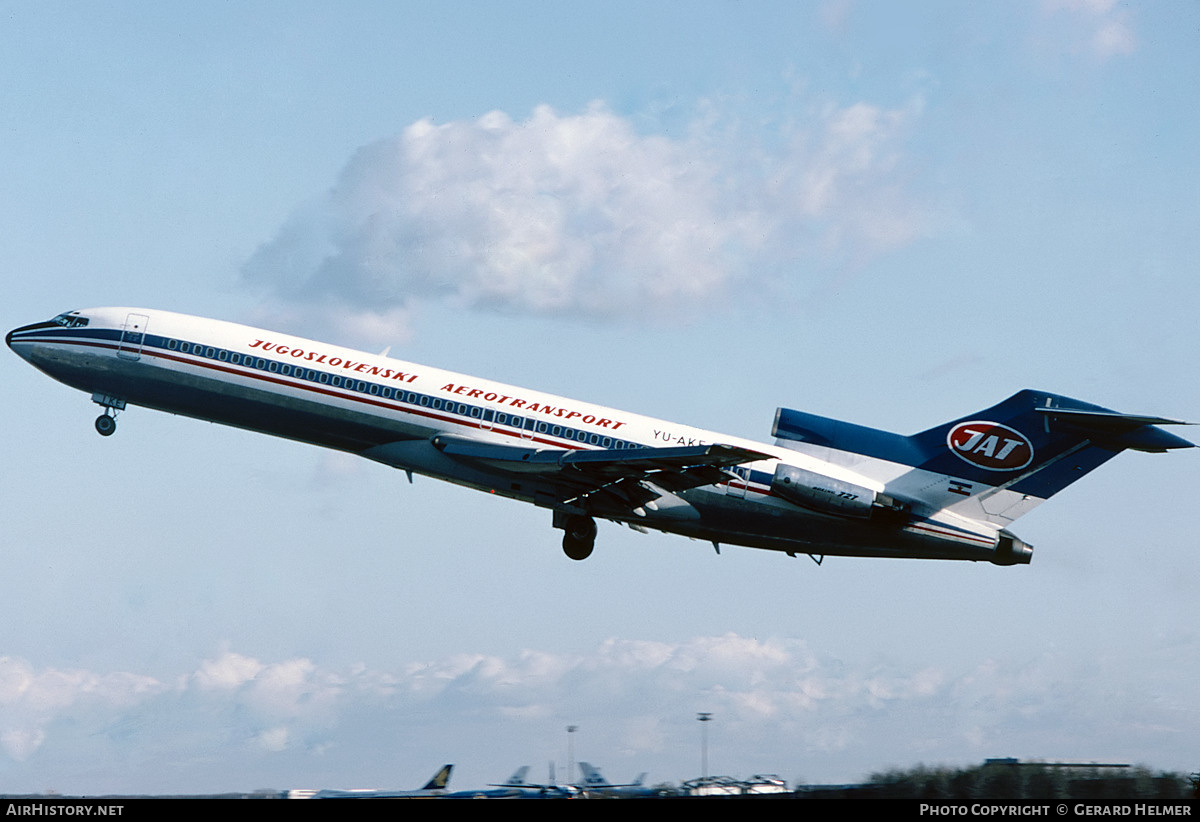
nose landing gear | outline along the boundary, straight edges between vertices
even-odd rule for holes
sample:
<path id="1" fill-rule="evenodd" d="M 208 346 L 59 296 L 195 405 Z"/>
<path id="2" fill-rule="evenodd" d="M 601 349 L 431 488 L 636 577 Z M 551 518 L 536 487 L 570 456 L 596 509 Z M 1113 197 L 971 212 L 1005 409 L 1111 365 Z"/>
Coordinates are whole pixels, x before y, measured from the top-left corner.
<path id="1" fill-rule="evenodd" d="M 112 435 L 116 429 L 116 415 L 127 406 L 124 399 L 97 392 L 92 395 L 92 400 L 104 408 L 104 413 L 95 420 L 95 428 L 100 435 L 107 437 Z"/>
<path id="2" fill-rule="evenodd" d="M 116 422 L 115 417 L 106 412 L 95 419 L 95 427 L 98 433 L 103 436 L 110 436 L 116 431 Z"/>

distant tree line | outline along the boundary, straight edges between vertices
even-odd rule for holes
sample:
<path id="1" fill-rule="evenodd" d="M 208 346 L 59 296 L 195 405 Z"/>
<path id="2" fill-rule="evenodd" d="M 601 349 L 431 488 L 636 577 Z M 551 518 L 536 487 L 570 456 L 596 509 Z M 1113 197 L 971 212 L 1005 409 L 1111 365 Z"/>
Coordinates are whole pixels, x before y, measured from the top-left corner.
<path id="1" fill-rule="evenodd" d="M 962 768 L 917 766 L 906 770 L 891 770 L 872 774 L 866 784 L 843 787 L 843 796 L 861 795 L 882 798 L 898 798 L 931 801 L 1015 800 L 1103 800 L 1132 799 L 1165 801 L 1194 798 L 1194 787 L 1190 778 L 1184 774 L 1152 771 L 1144 767 L 1072 765 L 1004 760 L 993 760 L 978 766 Z"/>

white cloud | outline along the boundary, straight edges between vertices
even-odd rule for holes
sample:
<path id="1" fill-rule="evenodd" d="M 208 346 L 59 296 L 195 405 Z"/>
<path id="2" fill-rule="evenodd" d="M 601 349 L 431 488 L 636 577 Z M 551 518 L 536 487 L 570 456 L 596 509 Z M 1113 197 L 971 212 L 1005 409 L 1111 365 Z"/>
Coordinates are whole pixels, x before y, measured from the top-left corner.
<path id="1" fill-rule="evenodd" d="M 1092 52 L 1102 59 L 1114 56 L 1132 54 L 1137 48 L 1137 39 L 1130 23 L 1126 17 L 1122 16 L 1112 17 L 1099 21 L 1091 39 Z"/>
<path id="2" fill-rule="evenodd" d="M 1165 686 L 1150 666 L 1142 683 L 1129 659 L 1091 661 L 1087 671 L 1049 654 L 1015 665 L 980 658 L 956 670 L 889 659 L 868 664 L 816 654 L 802 639 L 761 640 L 730 634 L 672 643 L 611 639 L 583 654 L 530 650 L 509 657 L 454 655 L 389 671 L 358 667 L 335 671 L 306 658 L 267 662 L 225 651 L 170 684 L 141 674 L 39 669 L 22 660 L 0 657 L 0 762 L 15 790 L 23 779 L 47 779 L 75 757 L 120 762 L 152 753 L 162 771 L 187 773 L 202 766 L 211 790 L 240 787 L 249 772 L 257 784 L 286 784 L 294 769 L 309 767 L 329 784 L 387 778 L 391 767 L 372 771 L 380 751 L 439 745 L 499 773 L 512 765 L 505 754 L 479 740 L 504 740 L 523 749 L 543 745 L 547 728 L 569 720 L 586 728 L 591 751 L 619 752 L 631 765 L 677 779 L 693 775 L 692 749 L 696 710 L 712 711 L 726 770 L 781 769 L 819 761 L 845 778 L 930 755 L 952 762 L 972 762 L 1000 751 L 1046 757 L 1098 756 L 1124 747 L 1124 756 L 1171 768 L 1200 729 L 1183 682 Z M 197 776 L 185 776 L 174 788 L 198 790 Z M 1136 698 L 1148 686 L 1152 697 Z"/>
<path id="3" fill-rule="evenodd" d="M 98 674 L 80 669 L 51 669 L 38 671 L 27 661 L 6 656 L 0 658 L 0 748 L 11 757 L 19 761 L 27 758 L 46 741 L 46 725 L 63 715 L 78 711 L 118 712 L 137 706 L 167 688 L 153 677 L 127 673 Z"/>
<path id="4" fill-rule="evenodd" d="M 905 201 L 896 173 L 904 136 L 920 106 L 889 110 L 861 102 L 845 107 L 813 107 L 770 126 L 769 133 L 749 133 L 708 103 L 681 139 L 638 132 L 629 120 L 596 103 L 580 114 L 561 114 L 543 105 L 522 122 L 496 111 L 475 120 L 436 125 L 426 119 L 357 152 L 323 201 L 298 213 L 246 263 L 246 279 L 269 292 L 268 313 L 283 323 L 318 322 L 365 340 L 403 338 L 413 300 L 430 299 L 519 313 L 580 315 L 604 319 L 691 311 L 729 297 L 735 287 L 752 287 L 790 276 L 805 263 L 821 257 L 864 257 L 909 241 L 923 230 L 919 207 Z"/>
<path id="5" fill-rule="evenodd" d="M 225 652 L 217 660 L 206 660 L 193 675 L 194 680 L 201 689 L 231 689 L 236 688 L 255 678 L 264 667 L 256 660 L 230 652 Z"/>
<path id="6" fill-rule="evenodd" d="M 15 760 L 22 761 L 28 758 L 41 745 L 45 738 L 45 732 L 40 729 L 30 729 L 12 728 L 0 732 L 0 744 L 5 752 Z"/>
<path id="7" fill-rule="evenodd" d="M 1137 48 L 1138 42 L 1129 12 L 1117 4 L 1116 0 L 1043 0 L 1043 9 L 1052 14 L 1061 14 L 1072 24 L 1071 33 L 1073 48 L 1088 52 L 1101 61 L 1114 57 L 1132 54 Z"/>

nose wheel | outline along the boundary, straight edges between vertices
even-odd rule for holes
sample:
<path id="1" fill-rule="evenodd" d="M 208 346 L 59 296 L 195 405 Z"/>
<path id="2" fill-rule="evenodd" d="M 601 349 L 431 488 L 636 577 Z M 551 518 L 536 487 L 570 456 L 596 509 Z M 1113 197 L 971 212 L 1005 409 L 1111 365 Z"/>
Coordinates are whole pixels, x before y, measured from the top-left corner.
<path id="1" fill-rule="evenodd" d="M 95 420 L 95 429 L 102 436 L 109 437 L 116 431 L 116 415 L 127 406 L 124 399 L 98 392 L 92 395 L 92 400 L 104 409 L 103 414 Z"/>
<path id="2" fill-rule="evenodd" d="M 96 418 L 95 423 L 95 427 L 98 433 L 102 436 L 110 436 L 116 431 L 116 418 L 106 413 Z"/>

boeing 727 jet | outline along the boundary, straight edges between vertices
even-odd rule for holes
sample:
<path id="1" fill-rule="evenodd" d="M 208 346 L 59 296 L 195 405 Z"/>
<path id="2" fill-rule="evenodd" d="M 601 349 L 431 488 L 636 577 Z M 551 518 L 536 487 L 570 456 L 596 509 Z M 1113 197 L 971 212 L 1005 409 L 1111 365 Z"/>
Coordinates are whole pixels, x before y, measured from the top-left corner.
<path id="1" fill-rule="evenodd" d="M 129 405 L 142 406 L 349 452 L 398 468 L 548 508 L 569 557 L 582 560 L 592 553 L 599 519 L 711 541 L 811 556 L 819 561 L 826 555 L 971 560 L 1006 565 L 1030 563 L 1033 548 L 1006 529 L 1014 520 L 1125 449 L 1160 452 L 1193 445 L 1159 427 L 1179 421 L 1122 413 L 1045 391 L 1023 390 L 994 406 L 907 437 L 780 407 L 775 414 L 772 444 L 763 444 L 527 389 L 233 323 L 149 309 L 111 307 L 74 311 L 8 332 L 6 342 L 17 354 L 55 379 L 82 391 L 104 409 L 95 427 L 105 437 L 115 432 L 117 414 Z"/>

